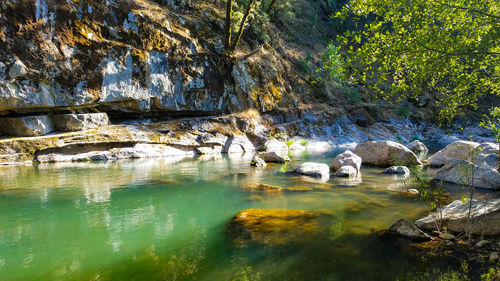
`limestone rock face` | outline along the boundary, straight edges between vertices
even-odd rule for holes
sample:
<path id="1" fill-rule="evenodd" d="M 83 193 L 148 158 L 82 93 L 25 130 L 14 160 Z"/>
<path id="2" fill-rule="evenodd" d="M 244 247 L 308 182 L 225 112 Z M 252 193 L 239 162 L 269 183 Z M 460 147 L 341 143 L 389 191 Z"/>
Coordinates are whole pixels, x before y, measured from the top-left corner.
<path id="1" fill-rule="evenodd" d="M 305 162 L 296 167 L 293 171 L 294 173 L 307 176 L 321 178 L 327 178 L 329 177 L 330 169 L 328 165 L 323 163 L 307 162 Z"/>
<path id="2" fill-rule="evenodd" d="M 341 167 L 333 174 L 337 177 L 346 177 L 351 178 L 356 177 L 356 176 L 358 173 L 358 171 L 353 167 L 349 165 L 346 165 Z"/>
<path id="3" fill-rule="evenodd" d="M 397 174 L 406 175 L 410 175 L 410 170 L 405 166 L 391 166 L 384 170 L 383 173 L 390 174 Z"/>
<path id="4" fill-rule="evenodd" d="M 89 113 L 87 114 L 67 114 L 53 115 L 52 118 L 55 129 L 59 131 L 79 131 L 108 125 L 110 124 L 107 113 Z"/>
<path id="5" fill-rule="evenodd" d="M 316 213 L 299 210 L 283 209 L 245 209 L 238 213 L 228 224 L 228 232 L 234 236 L 234 242 L 238 245 L 242 246 L 250 242 L 254 242 L 271 245 L 288 243 L 293 242 L 300 242 L 310 240 L 318 231 L 319 221 L 319 217 Z"/>
<path id="6" fill-rule="evenodd" d="M 346 150 L 346 151 L 336 156 L 333 161 L 332 167 L 335 171 L 346 165 L 351 166 L 356 170 L 356 173 L 359 173 L 362 161 L 361 157 L 360 157 L 349 150 Z"/>
<path id="7" fill-rule="evenodd" d="M 390 234 L 396 235 L 411 239 L 411 240 L 422 241 L 430 240 L 430 236 L 425 233 L 418 228 L 413 224 L 406 219 L 402 218 L 391 226 L 388 230 L 387 232 Z"/>
<path id="8" fill-rule="evenodd" d="M 428 152 L 428 148 L 423 143 L 418 140 L 416 140 L 406 145 L 406 147 L 410 149 L 413 152 L 419 157 L 419 159 L 423 158 Z"/>
<path id="9" fill-rule="evenodd" d="M 475 200 L 471 202 L 472 206 L 470 230 L 471 234 L 491 236 L 500 235 L 500 198 L 499 198 L 483 202 Z M 448 231 L 455 232 L 465 232 L 466 228 L 467 219 L 469 211 L 469 205 L 462 204 L 460 200 L 457 200 L 442 208 L 440 213 L 433 213 L 424 218 L 417 220 L 415 224 L 417 227 L 430 230 L 435 228 L 434 220 L 442 215 L 442 225 L 447 227 Z"/>
<path id="10" fill-rule="evenodd" d="M 500 173 L 497 171 L 489 167 L 475 165 L 470 162 L 463 160 L 455 160 L 450 162 L 449 162 L 437 171 L 434 180 L 460 184 L 471 185 L 475 187 L 496 190 L 500 190 Z"/>
<path id="11" fill-rule="evenodd" d="M 43 9 L 36 8 L 26 9 L 23 2 L 15 1 L 1 1 L 0 24 L 4 43 L 0 52 L 0 68 L 5 68 L 0 75 L 0 110 L 22 113 L 38 114 L 48 109 L 105 107 L 111 111 L 142 113 L 153 111 L 212 113 L 232 112 L 255 108 L 262 112 L 290 108 L 299 104 L 288 81 L 284 77 L 292 70 L 285 57 L 277 52 L 255 60 L 243 58 L 234 62 L 231 75 L 227 75 L 228 60 L 220 58 L 220 40 L 206 40 L 218 37 L 220 17 L 207 12 L 201 3 L 193 3 L 188 16 L 183 15 L 183 11 L 172 12 L 173 1 L 162 4 L 133 0 L 125 2 L 107 1 L 87 3 L 91 13 L 83 11 L 79 1 L 69 0 L 45 4 Z M 31 32 L 19 32 L 17 16 L 36 20 L 41 25 Z"/>
<path id="12" fill-rule="evenodd" d="M 26 74 L 27 73 L 27 69 L 23 62 L 19 60 L 16 60 L 12 66 L 10 68 L 8 74 L 11 79 L 15 79 Z"/>
<path id="13" fill-rule="evenodd" d="M 433 155 L 428 159 L 428 163 L 433 166 L 442 166 L 454 160 L 466 160 L 470 161 L 471 158 L 475 150 L 480 144 L 476 142 L 464 141 L 456 141 L 446 146 L 444 149 L 443 149 Z"/>
<path id="14" fill-rule="evenodd" d="M 290 161 L 290 159 L 288 156 L 276 153 L 277 152 L 271 151 L 273 152 L 266 152 L 259 154 L 259 157 L 268 163 L 284 163 Z"/>
<path id="15" fill-rule="evenodd" d="M 41 116 L 34 116 L 11 118 L 4 118 L 0 119 L 0 129 L 4 135 L 20 137 L 43 136 L 55 130 L 52 124 L 52 120 L 46 114 Z"/>
<path id="16" fill-rule="evenodd" d="M 405 165 L 405 166 L 420 165 L 422 164 L 414 153 L 406 147 L 401 144 L 391 141 L 371 141 L 358 144 L 355 149 L 355 154 L 361 157 L 364 164 L 382 166 Z"/>

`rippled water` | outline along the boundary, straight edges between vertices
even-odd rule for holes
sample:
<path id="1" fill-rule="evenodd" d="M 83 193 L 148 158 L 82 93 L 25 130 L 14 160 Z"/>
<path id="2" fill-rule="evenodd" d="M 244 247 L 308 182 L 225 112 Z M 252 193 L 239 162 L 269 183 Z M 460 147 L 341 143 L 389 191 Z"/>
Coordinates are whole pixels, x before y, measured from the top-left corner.
<path id="1" fill-rule="evenodd" d="M 431 270 L 439 272 L 447 268 L 433 268 L 424 260 L 405 253 L 399 244 L 380 236 L 379 232 L 403 216 L 411 220 L 421 217 L 428 208 L 428 204 L 400 196 L 398 191 L 402 184 L 400 179 L 380 174 L 381 169 L 362 168 L 362 183 L 335 179 L 325 182 L 283 174 L 308 157 L 327 164 L 333 159 L 334 153 L 327 156 L 302 156 L 285 166 L 275 165 L 263 170 L 249 168 L 250 158 L 241 156 L 198 159 L 154 159 L 119 162 L 75 164 L 74 163 L 18 167 L 0 167 L 0 280 L 387 280 L 404 279 L 408 274 L 417 275 Z M 288 208 L 319 212 L 327 217 L 322 223 L 322 232 L 303 243 L 287 243 L 276 245 L 235 245 L 226 232 L 226 224 L 236 213 L 246 208 Z M 258 182 L 282 186 L 285 191 L 272 195 L 250 193 L 239 187 L 246 182 Z M 313 187 L 312 191 L 286 191 L 287 187 Z"/>

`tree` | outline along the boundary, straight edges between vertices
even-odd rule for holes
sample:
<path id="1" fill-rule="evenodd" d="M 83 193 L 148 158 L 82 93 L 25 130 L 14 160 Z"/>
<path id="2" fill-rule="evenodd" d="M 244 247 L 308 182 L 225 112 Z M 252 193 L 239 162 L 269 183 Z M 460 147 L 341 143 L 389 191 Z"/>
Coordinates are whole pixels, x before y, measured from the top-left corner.
<path id="1" fill-rule="evenodd" d="M 225 44 L 226 52 L 229 56 L 235 51 L 241 38 L 249 15 L 252 9 L 255 0 L 249 0 L 244 14 L 239 26 L 238 33 L 234 42 L 232 42 L 232 31 L 231 27 L 233 8 L 233 0 L 227 0 L 226 6 L 225 35 Z"/>
<path id="2" fill-rule="evenodd" d="M 341 36 L 342 48 L 347 54 L 347 70 L 350 78 L 368 87 L 385 98 L 399 99 L 419 96 L 426 92 L 432 93 L 439 107 L 442 120 L 449 121 L 461 111 L 469 106 L 475 107 L 479 98 L 485 95 L 500 95 L 500 2 L 496 0 L 423 0 L 394 1 L 378 0 L 353 0 L 337 15 L 341 18 L 354 17 L 367 24 L 357 30 L 348 32 Z"/>

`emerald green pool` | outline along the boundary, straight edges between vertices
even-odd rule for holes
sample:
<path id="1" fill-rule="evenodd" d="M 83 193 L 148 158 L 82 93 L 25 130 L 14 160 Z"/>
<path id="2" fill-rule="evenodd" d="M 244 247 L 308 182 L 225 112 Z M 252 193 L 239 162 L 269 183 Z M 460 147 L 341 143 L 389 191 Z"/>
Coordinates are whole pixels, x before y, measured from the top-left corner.
<path id="1" fill-rule="evenodd" d="M 325 182 L 283 174 L 305 159 L 328 163 L 334 158 L 331 154 L 326 156 L 307 156 L 297 157 L 285 167 L 275 165 L 263 170 L 251 168 L 248 157 L 237 156 L 200 159 L 155 159 L 100 163 L 76 163 L 15 167 L 0 167 L 0 280 L 397 280 L 406 280 L 406 276 L 427 276 L 428 272 L 445 272 L 449 267 L 440 267 L 416 256 L 410 255 L 396 242 L 382 237 L 379 232 L 403 216 L 413 221 L 422 216 L 428 208 L 428 204 L 400 196 L 398 190 L 402 185 L 400 179 L 380 174 L 381 169 L 363 168 L 362 183 L 357 185 L 337 179 Z M 286 208 L 320 212 L 329 216 L 322 222 L 328 231 L 314 237 L 306 243 L 285 243 L 277 245 L 250 244 L 243 247 L 234 245 L 226 230 L 226 223 L 238 212 L 246 208 Z M 252 194 L 239 187 L 246 182 L 257 182 L 278 185 L 287 188 L 300 186 L 312 187 L 312 191 L 284 191 L 278 195 Z"/>

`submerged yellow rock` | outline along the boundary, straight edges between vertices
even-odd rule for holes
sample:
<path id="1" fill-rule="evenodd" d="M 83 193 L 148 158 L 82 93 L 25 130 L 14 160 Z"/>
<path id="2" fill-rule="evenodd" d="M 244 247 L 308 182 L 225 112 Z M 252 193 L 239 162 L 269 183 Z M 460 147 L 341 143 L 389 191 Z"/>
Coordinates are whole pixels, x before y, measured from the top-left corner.
<path id="1" fill-rule="evenodd" d="M 257 183 L 247 183 L 243 185 L 242 184 L 242 188 L 249 191 L 258 192 L 263 192 L 270 193 L 279 192 L 283 189 L 279 186 L 271 185 L 267 184 Z"/>
<path id="2" fill-rule="evenodd" d="M 255 242 L 265 244 L 281 244 L 296 241 L 303 241 L 309 239 L 318 232 L 319 222 L 319 215 L 315 213 L 301 210 L 285 209 L 245 209 L 237 214 L 228 224 L 228 231 L 235 235 L 235 243 L 241 245 L 251 242 Z"/>

